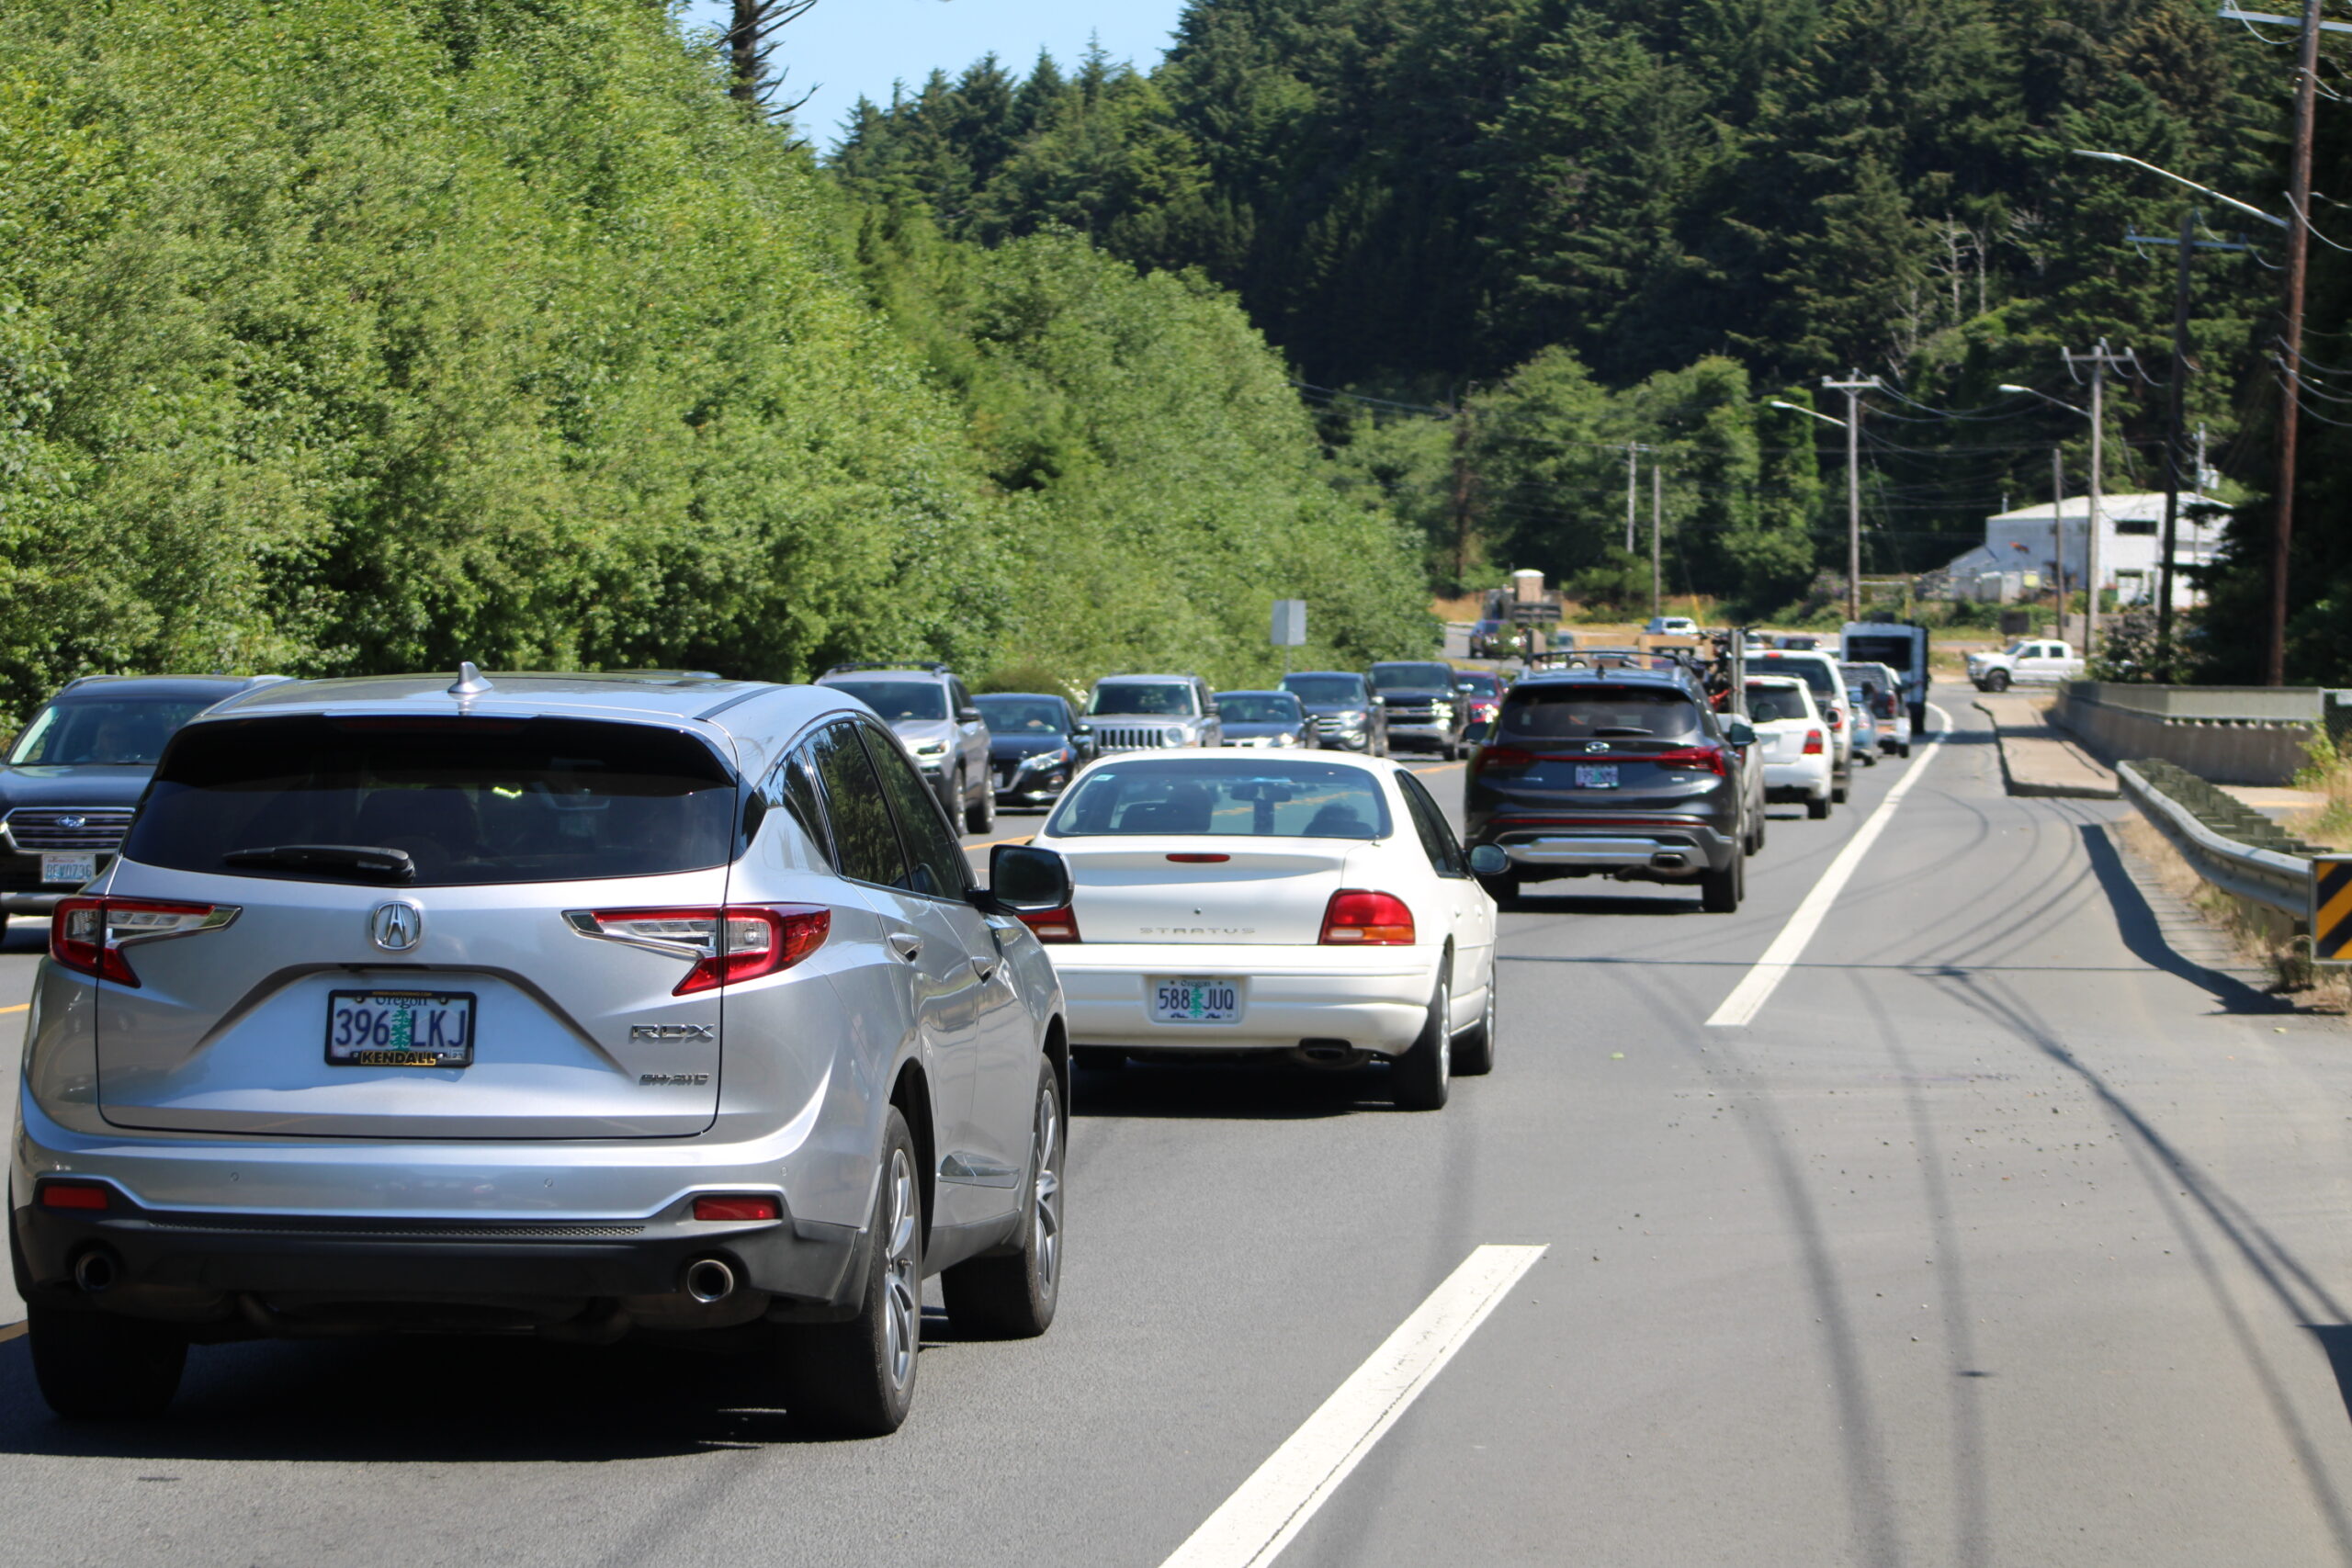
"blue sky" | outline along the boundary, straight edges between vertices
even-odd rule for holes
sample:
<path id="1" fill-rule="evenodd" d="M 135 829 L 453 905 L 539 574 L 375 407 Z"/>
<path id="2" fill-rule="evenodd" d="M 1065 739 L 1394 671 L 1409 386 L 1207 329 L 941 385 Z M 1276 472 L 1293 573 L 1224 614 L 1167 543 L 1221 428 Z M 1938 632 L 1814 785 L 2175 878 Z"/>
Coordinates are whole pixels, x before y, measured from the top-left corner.
<path id="1" fill-rule="evenodd" d="M 1183 0 L 823 0 L 784 32 L 777 60 L 789 62 L 788 96 L 817 90 L 796 119 L 812 141 L 828 150 L 838 137 L 840 124 L 861 95 L 887 102 L 894 79 L 916 86 L 936 66 L 954 72 L 991 51 L 1016 71 L 1025 72 L 1042 46 L 1067 65 L 1080 56 L 1095 34 L 1110 55 L 1145 68 L 1159 61 L 1183 6 Z M 710 23 L 725 12 L 714 0 L 694 0 L 685 12 L 689 23 Z"/>

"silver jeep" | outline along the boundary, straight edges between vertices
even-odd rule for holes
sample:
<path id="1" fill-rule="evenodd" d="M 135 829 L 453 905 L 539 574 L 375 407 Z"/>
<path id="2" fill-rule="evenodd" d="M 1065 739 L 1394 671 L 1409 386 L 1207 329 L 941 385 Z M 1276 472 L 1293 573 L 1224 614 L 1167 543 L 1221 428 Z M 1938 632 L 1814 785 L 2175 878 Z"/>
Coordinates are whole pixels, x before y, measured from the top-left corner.
<path id="1" fill-rule="evenodd" d="M 1049 852 L 1002 845 L 980 890 L 933 793 L 874 715 L 835 691 L 700 679 L 476 675 L 278 683 L 216 705 L 173 738 L 115 863 L 57 909 L 33 997 L 10 1173 L 11 1246 L 41 1391 L 68 1417 L 151 1414 L 171 1400 L 189 1345 L 250 1336 L 494 1329 L 597 1344 L 637 1331 L 733 1331 L 766 1348 L 790 1411 L 824 1429 L 880 1434 L 904 1419 L 914 1386 L 923 1277 L 937 1272 L 960 1330 L 1007 1337 L 1042 1333 L 1057 1304 L 1068 1054 L 1055 972 L 1025 924 L 1068 905 L 1068 873 Z"/>
<path id="2" fill-rule="evenodd" d="M 1224 742 L 1220 711 L 1206 683 L 1196 676 L 1175 674 L 1128 674 L 1105 677 L 1096 684 L 1084 716 L 1099 754 L 1184 747 L 1218 747 Z"/>

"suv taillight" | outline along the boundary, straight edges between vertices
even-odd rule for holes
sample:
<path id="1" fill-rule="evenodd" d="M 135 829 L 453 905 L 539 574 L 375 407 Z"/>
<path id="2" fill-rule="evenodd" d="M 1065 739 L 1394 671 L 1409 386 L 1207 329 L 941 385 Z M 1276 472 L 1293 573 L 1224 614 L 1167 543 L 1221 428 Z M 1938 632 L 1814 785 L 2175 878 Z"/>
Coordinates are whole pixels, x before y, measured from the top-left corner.
<path id="1" fill-rule="evenodd" d="M 63 899 L 52 910 L 50 944 L 51 955 L 61 966 L 134 988 L 141 985 L 122 952 L 128 946 L 225 928 L 238 917 L 241 907 L 104 897 L 74 897 Z"/>
<path id="2" fill-rule="evenodd" d="M 1319 941 L 1324 945 L 1409 945 L 1415 942 L 1415 923 L 1409 908 L 1396 897 L 1380 892 L 1344 889 L 1333 894 L 1328 905 Z"/>
<path id="3" fill-rule="evenodd" d="M 831 912 L 824 908 L 785 905 L 731 905 L 724 906 L 566 912 L 566 919 L 582 934 L 664 952 L 694 962 L 673 993 L 682 997 L 789 969 L 823 944 L 830 931 Z"/>
<path id="4" fill-rule="evenodd" d="M 1702 770 L 1722 776 L 1725 773 L 1725 760 L 1724 750 L 1714 747 L 1699 747 L 1656 753 L 1645 760 L 1658 767 Z"/>
<path id="5" fill-rule="evenodd" d="M 1825 747 L 1825 737 L 1823 731 L 1816 729 L 1808 729 L 1803 748 L 1803 755 L 1818 755 L 1823 753 Z"/>

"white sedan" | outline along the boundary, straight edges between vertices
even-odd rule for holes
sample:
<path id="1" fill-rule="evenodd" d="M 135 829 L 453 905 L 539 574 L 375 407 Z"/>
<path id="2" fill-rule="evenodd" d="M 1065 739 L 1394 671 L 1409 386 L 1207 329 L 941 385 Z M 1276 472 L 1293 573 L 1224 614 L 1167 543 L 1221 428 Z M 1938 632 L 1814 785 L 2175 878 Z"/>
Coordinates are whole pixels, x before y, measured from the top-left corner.
<path id="1" fill-rule="evenodd" d="M 1385 759 L 1190 750 L 1103 758 L 1079 774 L 1035 843 L 1065 858 L 1075 887 L 1069 909 L 1029 920 L 1051 953 L 1065 993 L 1071 1042 L 1088 1066 L 1118 1066 L 1131 1055 L 1267 1053 L 1332 1068 L 1387 1061 L 1396 1101 L 1419 1110 L 1442 1106 L 1453 1074 L 1485 1074 L 1494 1059 L 1496 908 L 1437 803 L 1409 770 Z"/>

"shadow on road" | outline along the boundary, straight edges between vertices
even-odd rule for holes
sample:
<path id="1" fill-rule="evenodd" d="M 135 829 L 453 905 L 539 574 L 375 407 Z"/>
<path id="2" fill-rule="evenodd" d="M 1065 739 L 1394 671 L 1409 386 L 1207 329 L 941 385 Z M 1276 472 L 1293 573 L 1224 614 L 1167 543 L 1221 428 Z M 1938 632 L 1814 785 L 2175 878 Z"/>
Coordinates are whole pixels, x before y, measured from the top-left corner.
<path id="1" fill-rule="evenodd" d="M 2178 953 L 2166 942 L 2157 915 L 2120 859 L 2103 824 L 2083 824 L 2078 831 L 2095 876 L 2110 900 L 2120 937 L 2129 952 L 2151 966 L 2176 976 L 2210 993 L 2223 1013 L 2245 1014 L 2295 1012 L 2293 1002 L 2260 991 L 2233 976 L 2197 964 Z"/>
<path id="2" fill-rule="evenodd" d="M 1672 889 L 1672 896 L 1573 895 L 1523 889 L 1515 903 L 1505 907 L 1504 913 L 1663 916 L 1678 916 L 1702 912 L 1697 898 Z"/>
<path id="3" fill-rule="evenodd" d="M 1325 1072 L 1276 1060 L 1256 1062 L 1131 1063 L 1122 1070 L 1079 1069 L 1072 1088 L 1073 1116 L 1248 1121 L 1321 1119 L 1363 1111 L 1393 1111 L 1385 1068 L 1374 1066 Z"/>
<path id="4" fill-rule="evenodd" d="M 59 1422 L 41 1402 L 22 1338 L 0 1347 L 0 1453 L 170 1460 L 454 1463 L 493 1461 L 574 1461 L 644 1459 L 818 1440 L 791 1422 L 755 1358 L 636 1343 L 603 1348 L 555 1346 L 523 1337 L 416 1337 L 254 1342 L 193 1348 L 186 1382 L 167 1417 L 154 1421 L 85 1425 Z"/>

